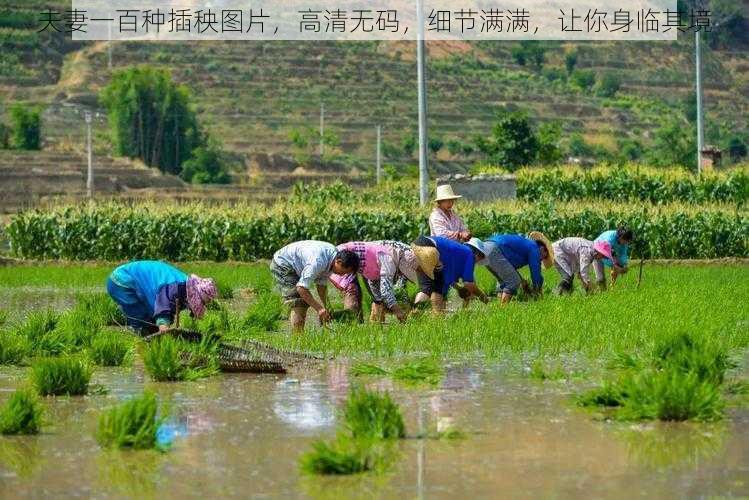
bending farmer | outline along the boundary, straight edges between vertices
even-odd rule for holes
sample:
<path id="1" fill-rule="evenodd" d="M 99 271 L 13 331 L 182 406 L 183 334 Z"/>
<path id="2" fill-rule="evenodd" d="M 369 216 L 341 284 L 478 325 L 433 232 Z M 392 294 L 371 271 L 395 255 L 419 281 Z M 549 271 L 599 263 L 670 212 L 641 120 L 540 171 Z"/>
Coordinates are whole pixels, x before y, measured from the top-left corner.
<path id="1" fill-rule="evenodd" d="M 551 243 L 542 233 L 535 231 L 530 233 L 528 238 L 521 235 L 509 234 L 498 234 L 492 236 L 485 242 L 473 237 L 467 244 L 478 251 L 478 264 L 485 266 L 498 280 L 496 292 L 502 303 L 508 303 L 521 286 L 528 293 L 532 295 L 538 295 L 542 294 L 543 278 L 541 270 L 541 263 L 548 269 L 553 263 L 553 252 Z M 531 275 L 531 285 L 521 277 L 517 270 L 527 265 Z"/>
<path id="2" fill-rule="evenodd" d="M 632 231 L 625 227 L 620 227 L 616 230 L 611 230 L 603 232 L 595 241 L 606 241 L 611 245 L 613 259 L 606 258 L 603 261 L 604 266 L 612 268 L 611 275 L 612 286 L 615 283 L 618 276 L 624 274 L 628 271 L 628 265 L 629 259 L 628 254 L 629 246 L 634 239 L 634 235 Z"/>
<path id="3" fill-rule="evenodd" d="M 290 320 L 293 331 L 298 332 L 304 329 L 307 311 L 311 306 L 317 313 L 322 325 L 332 319 L 327 308 L 327 283 L 332 273 L 345 275 L 356 273 L 359 267 L 359 258 L 355 252 L 348 250 L 338 250 L 332 244 L 320 241 L 308 240 L 289 244 L 276 252 L 270 264 L 270 270 L 286 304 L 291 307 Z M 311 290 L 315 284 L 320 301 L 315 300 Z"/>
<path id="4" fill-rule="evenodd" d="M 417 283 L 416 271 L 417 267 L 415 255 L 409 246 L 403 243 L 395 241 L 379 241 L 377 242 L 351 242 L 337 246 L 338 250 L 349 250 L 354 252 L 358 255 L 360 264 L 359 271 L 363 276 L 365 285 L 373 301 L 370 320 L 382 322 L 385 316 L 386 309 L 393 313 L 401 322 L 406 321 L 406 314 L 398 304 L 395 294 L 395 283 L 402 278 Z M 341 275 L 332 274 L 330 280 L 344 295 L 344 307 L 360 313 L 362 305 L 362 294 L 356 274 Z"/>
<path id="5" fill-rule="evenodd" d="M 201 278 L 195 275 L 188 276 L 176 267 L 161 261 L 134 261 L 117 267 L 107 279 L 107 290 L 112 299 L 117 303 L 127 319 L 127 324 L 141 335 L 147 335 L 160 330 L 167 330 L 175 320 L 180 311 L 187 308 L 195 318 L 201 318 L 204 314 L 206 305 L 217 297 L 217 289 L 213 280 Z"/>
<path id="6" fill-rule="evenodd" d="M 412 248 L 417 260 L 419 268 L 418 276 L 420 291 L 417 295 L 415 302 L 419 303 L 427 300 L 431 300 L 433 311 L 442 312 L 445 308 L 445 303 L 450 287 L 457 284 L 459 280 L 463 281 L 464 289 L 468 292 L 466 300 L 474 295 L 484 302 L 488 301 L 486 295 L 476 286 L 474 276 L 474 266 L 477 259 L 470 247 L 443 237 L 422 237 L 413 242 Z"/>
<path id="7" fill-rule="evenodd" d="M 604 258 L 612 259 L 610 243 L 603 241 L 594 242 L 583 238 L 575 237 L 570 237 L 553 242 L 554 264 L 562 279 L 557 288 L 557 293 L 571 293 L 574 276 L 578 275 L 586 291 L 591 292 L 593 288 L 588 276 L 590 267 L 594 268 L 597 283 L 602 291 L 606 291 L 606 281 L 602 262 Z"/>

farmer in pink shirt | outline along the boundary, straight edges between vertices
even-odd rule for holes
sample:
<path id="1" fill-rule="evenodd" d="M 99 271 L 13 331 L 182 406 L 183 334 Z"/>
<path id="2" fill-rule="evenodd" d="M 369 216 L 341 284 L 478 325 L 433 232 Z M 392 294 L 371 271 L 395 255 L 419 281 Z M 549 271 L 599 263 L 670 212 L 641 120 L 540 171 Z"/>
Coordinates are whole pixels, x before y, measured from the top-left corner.
<path id="1" fill-rule="evenodd" d="M 454 202 L 463 196 L 456 195 L 450 185 L 442 185 L 437 187 L 435 202 L 438 204 L 432 211 L 429 218 L 429 223 L 431 236 L 441 236 L 459 242 L 465 242 L 469 240 L 472 235 L 459 215 L 453 211 Z"/>

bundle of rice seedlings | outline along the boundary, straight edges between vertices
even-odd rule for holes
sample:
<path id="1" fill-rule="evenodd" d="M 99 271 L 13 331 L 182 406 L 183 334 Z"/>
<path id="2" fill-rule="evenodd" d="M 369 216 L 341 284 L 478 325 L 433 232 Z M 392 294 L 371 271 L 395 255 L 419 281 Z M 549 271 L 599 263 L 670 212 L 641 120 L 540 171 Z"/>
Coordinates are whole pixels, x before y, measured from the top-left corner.
<path id="1" fill-rule="evenodd" d="M 92 360 L 96 365 L 103 366 L 122 366 L 130 357 L 133 350 L 133 345 L 131 341 L 120 332 L 114 331 L 103 331 L 94 337 L 89 348 L 89 354 Z"/>
<path id="2" fill-rule="evenodd" d="M 303 472 L 308 474 L 331 475 L 350 475 L 369 471 L 382 470 L 386 468 L 392 460 L 393 451 L 391 443 L 375 440 L 354 439 L 344 435 L 339 435 L 335 440 L 328 442 L 320 440 L 312 443 L 312 449 L 300 457 L 300 467 Z"/>
<path id="3" fill-rule="evenodd" d="M 14 392 L 10 398 L 0 410 L 0 434 L 35 434 L 39 433 L 42 423 L 42 416 L 43 412 L 42 407 L 37 397 L 32 391 L 25 389 L 19 389 Z"/>
<path id="4" fill-rule="evenodd" d="M 76 308 L 87 314 L 95 322 L 103 326 L 125 325 L 125 318 L 121 310 L 107 293 L 93 293 L 91 294 L 79 294 L 77 297 L 77 303 Z"/>
<path id="5" fill-rule="evenodd" d="M 83 395 L 87 393 L 92 370 L 86 361 L 77 357 L 64 357 L 62 358 L 42 358 L 35 361 L 31 368 L 31 380 L 40 395 Z"/>
<path id="6" fill-rule="evenodd" d="M 158 448 L 157 431 L 166 418 L 164 411 L 160 412 L 158 401 L 155 394 L 151 392 L 144 392 L 143 396 L 133 398 L 103 412 L 99 417 L 98 426 L 95 437 L 98 443 L 104 448 L 120 448 L 149 449 Z"/>
<path id="7" fill-rule="evenodd" d="M 405 427 L 399 407 L 391 398 L 389 393 L 381 394 L 361 388 L 353 388 L 350 393 L 343 410 L 343 417 L 344 425 L 354 438 L 396 439 L 405 437 Z"/>
<path id="8" fill-rule="evenodd" d="M 155 381 L 175 381 L 194 380 L 216 374 L 219 370 L 218 361 L 216 355 L 216 344 L 214 339 L 206 335 L 200 344 L 194 344 L 177 339 L 169 335 L 164 335 L 149 342 L 145 347 L 143 358 L 146 370 Z"/>
<path id="9" fill-rule="evenodd" d="M 20 365 L 26 357 L 30 354 L 30 344 L 28 340 L 25 336 L 20 335 L 13 331 L 8 331 L 4 332 L 0 331 L 0 365 Z"/>
<path id="10" fill-rule="evenodd" d="M 242 321 L 243 326 L 250 328 L 257 328 L 263 331 L 275 331 L 279 329 L 279 324 L 284 318 L 284 307 L 283 302 L 280 296 L 268 290 L 263 290 L 258 293 L 255 301 L 249 306 L 245 315 Z"/>

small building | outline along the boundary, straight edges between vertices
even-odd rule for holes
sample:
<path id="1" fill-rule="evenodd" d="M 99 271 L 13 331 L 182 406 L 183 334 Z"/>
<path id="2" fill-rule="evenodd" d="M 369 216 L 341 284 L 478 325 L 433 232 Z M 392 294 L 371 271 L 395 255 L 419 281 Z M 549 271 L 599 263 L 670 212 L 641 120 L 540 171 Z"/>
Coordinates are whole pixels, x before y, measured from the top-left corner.
<path id="1" fill-rule="evenodd" d="M 463 197 L 465 200 L 473 202 L 480 202 L 507 199 L 516 199 L 517 194 L 516 179 L 515 175 L 479 174 L 475 175 L 455 174 L 437 177 L 437 185 L 450 184 L 455 192 Z"/>
<path id="2" fill-rule="evenodd" d="M 702 168 L 709 170 L 720 167 L 722 158 L 722 151 L 715 146 L 707 145 L 701 150 Z"/>

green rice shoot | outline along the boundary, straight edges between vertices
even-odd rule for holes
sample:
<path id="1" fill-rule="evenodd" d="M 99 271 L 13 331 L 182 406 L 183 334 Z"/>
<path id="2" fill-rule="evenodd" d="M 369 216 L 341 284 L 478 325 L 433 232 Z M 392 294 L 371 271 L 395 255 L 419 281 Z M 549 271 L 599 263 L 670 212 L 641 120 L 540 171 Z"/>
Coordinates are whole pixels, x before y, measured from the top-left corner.
<path id="1" fill-rule="evenodd" d="M 19 389 L 14 392 L 6 403 L 0 409 L 0 434 L 10 435 L 13 434 L 38 434 L 42 426 L 42 420 L 43 410 L 38 398 L 30 389 Z"/>
<path id="2" fill-rule="evenodd" d="M 156 395 L 152 392 L 146 391 L 141 396 L 133 398 L 103 412 L 99 417 L 97 430 L 95 436 L 98 443 L 105 448 L 130 448 L 140 450 L 158 448 L 157 431 L 166 418 L 165 412 L 160 408 Z"/>

